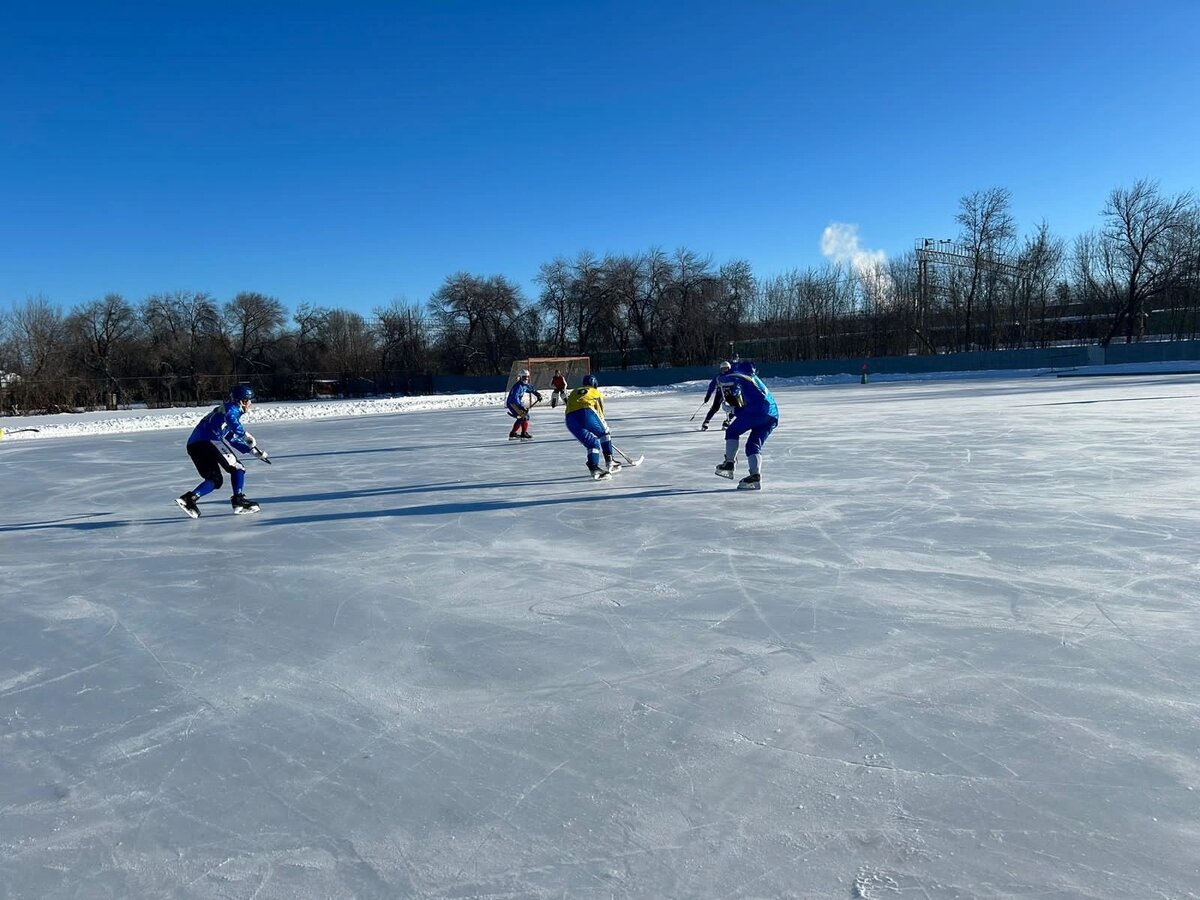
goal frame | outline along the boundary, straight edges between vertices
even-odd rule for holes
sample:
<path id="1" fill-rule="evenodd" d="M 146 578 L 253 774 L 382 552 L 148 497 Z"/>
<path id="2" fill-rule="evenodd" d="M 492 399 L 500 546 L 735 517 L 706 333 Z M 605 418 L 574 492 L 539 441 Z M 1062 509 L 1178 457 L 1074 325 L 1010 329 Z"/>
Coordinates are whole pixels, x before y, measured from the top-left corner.
<path id="1" fill-rule="evenodd" d="M 552 390 L 551 381 L 556 369 L 561 370 L 567 381 L 567 390 L 579 386 L 584 375 L 591 374 L 590 356 L 564 356 L 560 357 L 535 357 L 515 360 L 511 367 L 506 387 L 506 392 L 512 388 L 518 377 L 517 373 L 524 368 L 531 372 L 530 384 L 535 390 L 548 392 Z"/>

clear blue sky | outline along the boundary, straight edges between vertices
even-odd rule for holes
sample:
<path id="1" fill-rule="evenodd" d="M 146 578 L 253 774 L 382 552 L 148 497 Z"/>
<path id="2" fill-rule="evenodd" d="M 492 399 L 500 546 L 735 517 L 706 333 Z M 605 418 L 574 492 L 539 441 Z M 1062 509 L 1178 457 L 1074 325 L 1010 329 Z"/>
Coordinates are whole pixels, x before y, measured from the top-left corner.
<path id="1" fill-rule="evenodd" d="M 857 225 L 863 247 L 899 256 L 921 236 L 952 237 L 959 198 L 973 190 L 1007 187 L 1023 234 L 1043 219 L 1067 239 L 1096 226 L 1108 191 L 1147 176 L 1171 193 L 1200 187 L 1200 1 L 1174 2 L 772 2 L 347 2 L 63 3 L 6 1 L 0 31 L 0 309 L 38 293 L 65 307 L 115 291 L 136 302 L 155 291 L 208 290 L 224 301 L 241 289 L 266 292 L 293 308 L 304 302 L 368 311 L 397 299 L 421 303 L 454 271 L 508 275 L 532 297 L 537 266 L 558 256 L 687 247 L 720 262 L 744 257 L 761 277 L 821 264 L 820 234 L 832 222 Z"/>

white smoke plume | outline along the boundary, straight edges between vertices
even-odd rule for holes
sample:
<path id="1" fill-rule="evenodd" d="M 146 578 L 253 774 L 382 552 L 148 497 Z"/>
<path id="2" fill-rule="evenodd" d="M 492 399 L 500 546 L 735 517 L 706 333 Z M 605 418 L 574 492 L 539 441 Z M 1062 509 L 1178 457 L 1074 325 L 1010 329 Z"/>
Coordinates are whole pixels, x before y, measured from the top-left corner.
<path id="1" fill-rule="evenodd" d="M 861 247 L 857 225 L 833 222 L 824 229 L 821 239 L 821 253 L 834 264 L 847 264 L 860 278 L 865 290 L 877 299 L 882 299 L 892 293 L 892 282 L 886 271 L 887 256 L 884 250 L 871 250 Z"/>
<path id="2" fill-rule="evenodd" d="M 886 252 L 881 250 L 867 250 L 860 245 L 858 225 L 834 222 L 824 229 L 821 240 L 821 251 L 825 257 L 836 263 L 848 263 L 858 272 L 874 271 L 880 266 L 886 263 Z"/>

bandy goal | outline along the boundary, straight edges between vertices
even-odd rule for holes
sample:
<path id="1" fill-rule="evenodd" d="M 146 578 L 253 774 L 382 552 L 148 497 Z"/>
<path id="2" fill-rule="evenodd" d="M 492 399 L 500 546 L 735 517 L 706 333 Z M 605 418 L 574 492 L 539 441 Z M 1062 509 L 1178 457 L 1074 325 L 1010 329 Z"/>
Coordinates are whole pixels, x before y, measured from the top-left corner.
<path id="1" fill-rule="evenodd" d="M 568 390 L 580 386 L 583 376 L 590 373 L 590 358 L 586 356 L 556 357 L 532 358 L 514 361 L 507 382 L 506 390 L 510 390 L 518 377 L 518 373 L 523 369 L 528 369 L 531 375 L 530 384 L 540 392 L 548 392 L 552 390 L 551 382 L 556 370 L 560 371 L 566 380 Z"/>

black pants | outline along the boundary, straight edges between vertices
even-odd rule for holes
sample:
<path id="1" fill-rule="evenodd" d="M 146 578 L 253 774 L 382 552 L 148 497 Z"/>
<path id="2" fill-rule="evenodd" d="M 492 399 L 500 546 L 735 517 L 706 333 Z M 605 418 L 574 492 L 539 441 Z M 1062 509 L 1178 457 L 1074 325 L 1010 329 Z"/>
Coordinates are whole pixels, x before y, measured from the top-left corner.
<path id="1" fill-rule="evenodd" d="M 214 489 L 220 488 L 224 481 L 222 469 L 232 474 L 245 468 L 229 451 L 223 452 L 213 441 L 199 441 L 187 445 L 187 452 L 200 476 L 214 485 Z"/>

